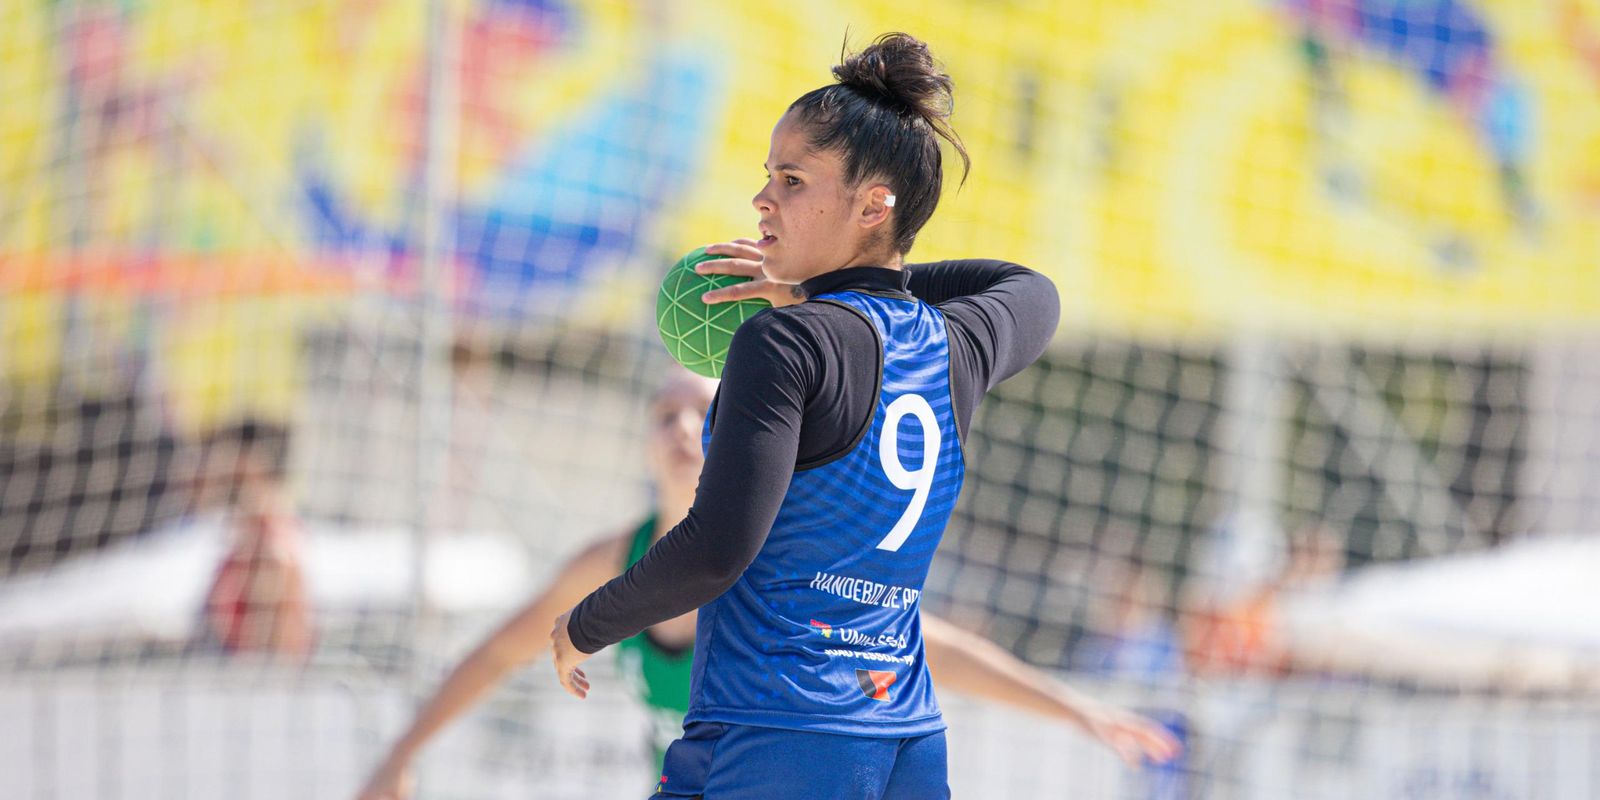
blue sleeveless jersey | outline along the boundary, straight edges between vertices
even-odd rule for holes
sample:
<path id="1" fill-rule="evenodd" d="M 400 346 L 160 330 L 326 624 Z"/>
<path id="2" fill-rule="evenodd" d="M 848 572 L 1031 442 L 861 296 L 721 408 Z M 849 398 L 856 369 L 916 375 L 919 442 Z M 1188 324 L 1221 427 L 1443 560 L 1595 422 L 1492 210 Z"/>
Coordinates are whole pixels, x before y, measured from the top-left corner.
<path id="1" fill-rule="evenodd" d="M 884 352 L 876 410 L 855 444 L 842 455 L 823 464 L 798 466 L 763 548 L 733 587 L 699 611 L 688 722 L 714 722 L 881 737 L 919 736 L 945 729 L 925 663 L 918 601 L 929 567 L 961 489 L 965 465 L 949 388 L 949 353 L 945 320 L 936 309 L 917 300 L 847 291 L 812 298 L 851 308 L 873 324 Z M 703 441 L 708 445 L 712 434 L 709 415 Z"/>

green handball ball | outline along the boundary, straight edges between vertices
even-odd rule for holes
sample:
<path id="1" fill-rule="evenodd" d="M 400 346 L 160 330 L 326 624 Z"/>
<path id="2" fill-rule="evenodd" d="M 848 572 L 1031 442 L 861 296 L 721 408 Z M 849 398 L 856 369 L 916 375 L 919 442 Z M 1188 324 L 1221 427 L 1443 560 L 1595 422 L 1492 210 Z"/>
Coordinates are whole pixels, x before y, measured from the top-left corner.
<path id="1" fill-rule="evenodd" d="M 699 248 L 681 258 L 664 276 L 657 302 L 657 320 L 661 339 L 669 354 L 686 368 L 702 376 L 720 378 L 734 332 L 746 319 L 771 305 L 766 299 L 752 299 L 708 305 L 700 300 L 702 293 L 750 280 L 743 277 L 727 275 L 700 275 L 694 269 L 701 262 L 723 257 L 707 254 L 705 248 Z"/>

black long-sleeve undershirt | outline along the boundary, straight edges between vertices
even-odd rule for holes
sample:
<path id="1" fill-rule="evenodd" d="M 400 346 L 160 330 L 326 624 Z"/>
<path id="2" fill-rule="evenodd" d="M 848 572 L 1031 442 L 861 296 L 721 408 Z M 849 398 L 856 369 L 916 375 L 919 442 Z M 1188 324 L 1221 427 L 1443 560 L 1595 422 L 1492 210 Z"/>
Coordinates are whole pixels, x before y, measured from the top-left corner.
<path id="1" fill-rule="evenodd" d="M 761 550 L 797 466 L 826 461 L 850 447 L 876 405 L 882 349 L 872 325 L 850 309 L 828 303 L 808 302 L 761 312 L 743 323 L 733 337 L 712 419 L 714 431 L 692 507 L 685 518 L 628 570 L 591 594 L 571 611 L 568 633 L 578 650 L 591 654 L 655 624 L 698 608 L 729 589 Z M 802 284 L 809 297 L 848 289 L 916 297 L 937 307 L 946 317 L 951 361 L 951 388 L 960 436 L 965 439 L 974 411 L 986 391 L 1038 359 L 1054 333 L 1059 319 L 1059 300 L 1054 285 L 1043 275 L 1014 264 L 985 259 L 908 265 L 904 271 L 862 266 L 824 274 Z"/>

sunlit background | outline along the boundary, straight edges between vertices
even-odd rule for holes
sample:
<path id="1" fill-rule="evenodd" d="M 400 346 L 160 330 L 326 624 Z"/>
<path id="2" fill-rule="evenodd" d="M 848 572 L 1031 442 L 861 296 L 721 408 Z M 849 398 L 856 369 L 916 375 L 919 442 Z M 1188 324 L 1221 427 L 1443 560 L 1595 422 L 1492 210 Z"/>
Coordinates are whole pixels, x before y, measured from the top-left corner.
<path id="1" fill-rule="evenodd" d="M 0 13 L 0 775 L 15 798 L 351 798 L 423 693 L 479 638 L 585 544 L 634 526 L 650 506 L 642 443 L 645 404 L 668 362 L 654 330 L 655 290 L 666 267 L 692 247 L 751 234 L 770 128 L 792 99 L 826 82 L 842 48 L 897 29 L 925 39 L 956 81 L 954 124 L 974 158 L 966 184 L 952 183 L 910 259 L 1002 257 L 1048 273 L 1063 296 L 1063 326 L 1044 360 L 993 392 L 973 424 L 966 489 L 929 580 L 925 603 L 1037 666 L 1165 721 L 1188 747 L 1178 764 L 1132 771 L 1065 725 L 950 695 L 952 789 L 963 798 L 1590 798 L 1600 794 L 1600 75 L 1600 3 L 1595 0 L 1296 0 L 996 2 L 152 1 L 16 0 Z M 587 704 L 560 695 L 547 662 L 535 663 L 427 750 L 420 797 L 644 797 L 654 785 L 643 713 L 603 657 Z M 234 641 L 206 608 L 238 534 L 206 457 L 239 429 L 280 431 L 284 490 L 298 527 L 312 640 L 293 652 Z"/>

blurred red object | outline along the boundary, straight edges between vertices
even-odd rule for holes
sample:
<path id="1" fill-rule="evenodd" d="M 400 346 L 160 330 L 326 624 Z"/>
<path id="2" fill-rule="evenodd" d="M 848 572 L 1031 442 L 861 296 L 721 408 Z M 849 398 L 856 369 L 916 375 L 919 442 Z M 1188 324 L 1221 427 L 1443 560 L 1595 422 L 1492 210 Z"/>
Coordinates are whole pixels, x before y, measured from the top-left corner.
<path id="1" fill-rule="evenodd" d="M 209 626 L 228 652 L 267 652 L 298 658 L 308 656 L 313 642 L 313 625 L 305 582 L 303 536 L 297 521 L 289 514 L 266 511 L 240 515 L 235 539 L 217 572 L 207 596 L 206 613 Z"/>

